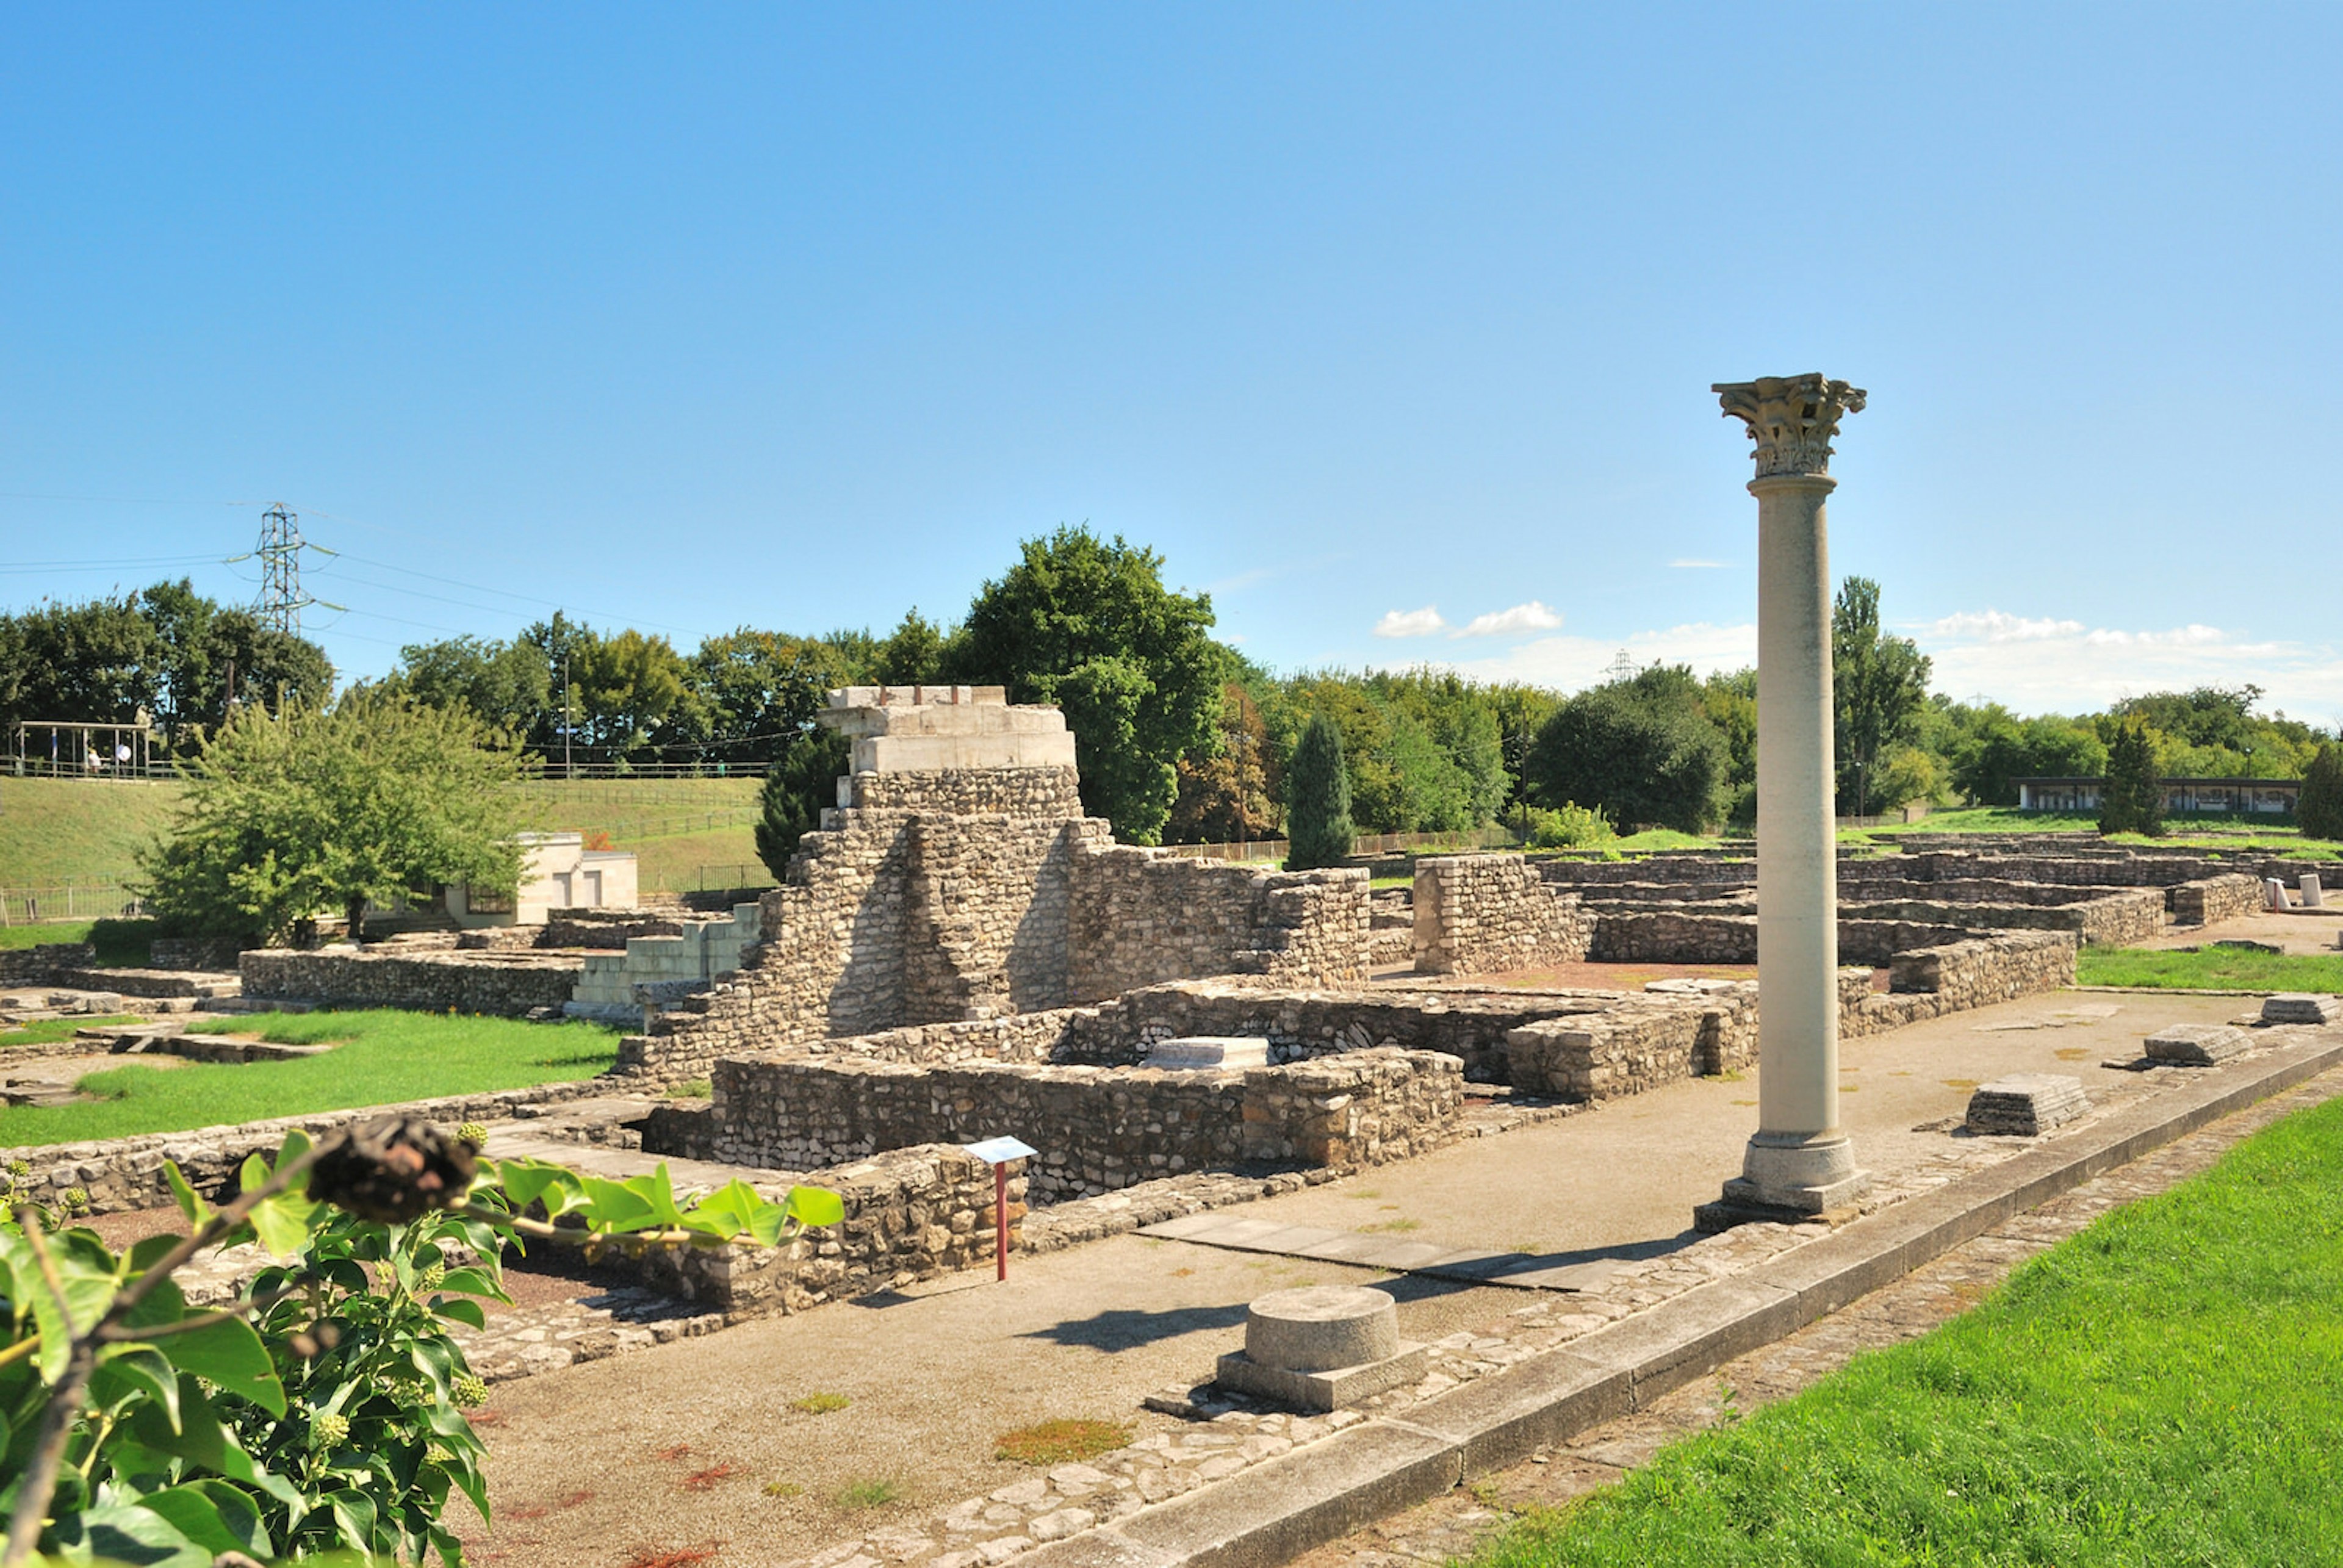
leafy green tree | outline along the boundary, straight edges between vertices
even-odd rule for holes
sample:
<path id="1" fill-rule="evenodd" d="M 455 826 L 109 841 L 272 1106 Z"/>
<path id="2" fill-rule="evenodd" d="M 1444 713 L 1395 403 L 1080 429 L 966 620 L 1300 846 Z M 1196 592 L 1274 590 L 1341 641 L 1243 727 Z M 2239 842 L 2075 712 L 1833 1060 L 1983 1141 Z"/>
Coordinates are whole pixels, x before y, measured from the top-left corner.
<path id="1" fill-rule="evenodd" d="M 2332 742 L 2321 743 L 2304 774 L 2298 809 L 2298 824 L 2305 838 L 2343 840 L 2343 749 Z"/>
<path id="2" fill-rule="evenodd" d="M 155 713 L 173 746 L 216 729 L 225 720 L 232 700 L 257 701 L 272 709 L 286 701 L 322 702 L 331 695 L 334 669 L 320 646 L 265 624 L 249 609 L 221 605 L 195 592 L 190 580 L 156 584 L 140 594 L 141 611 L 155 628 L 161 648 Z M 237 691 L 228 690 L 231 675 Z"/>
<path id="3" fill-rule="evenodd" d="M 1532 799 L 1552 809 L 1576 803 L 1598 809 L 1623 829 L 1658 825 L 1687 832 L 1704 832 L 1721 817 L 1729 758 L 1725 740 L 1706 715 L 1700 686 L 1687 667 L 1654 666 L 1631 678 L 1588 689 L 1564 702 L 1541 730 L 1528 759 Z"/>
<path id="4" fill-rule="evenodd" d="M 981 589 L 943 660 L 943 678 L 974 684 L 1003 684 L 1012 701 L 1058 703 L 1077 738 L 1077 761 L 1085 809 L 1111 821 L 1120 836 L 1135 843 L 1157 842 L 1177 795 L 1176 759 L 1208 741 L 1220 699 L 1222 663 L 1208 633 L 1213 620 L 1208 598 L 1171 592 L 1161 582 L 1161 558 L 1151 550 L 1101 539 L 1085 527 L 1023 542 L 1019 564 Z"/>
<path id="5" fill-rule="evenodd" d="M 359 932 L 365 906 L 458 882 L 510 894 L 518 882 L 517 757 L 467 709 L 431 709 L 402 693 L 359 687 L 326 709 L 296 704 L 275 715 L 257 708 L 240 709 L 196 756 L 171 838 L 145 859 L 151 901 L 158 917 L 177 930 L 281 940 L 298 921 L 328 910 L 344 913 L 354 936 Z"/>
<path id="6" fill-rule="evenodd" d="M 670 760 L 749 763 L 776 759 L 810 728 L 830 688 L 850 683 L 843 658 L 827 641 L 745 628 L 704 641 L 686 664 L 688 689 L 658 730 L 657 742 Z"/>
<path id="7" fill-rule="evenodd" d="M 436 708 L 465 707 L 495 729 L 517 737 L 538 733 L 552 718 L 554 676 L 538 648 L 521 641 L 505 642 L 466 636 L 402 648 L 400 667 L 389 682 L 411 693 L 420 703 Z"/>
<path id="8" fill-rule="evenodd" d="M 759 818 L 753 830 L 758 857 L 778 880 L 787 880 L 788 865 L 804 834 L 819 828 L 822 809 L 837 805 L 837 780 L 850 769 L 851 742 L 847 737 L 826 729 L 812 729 L 791 740 L 769 769 L 759 796 Z"/>
<path id="9" fill-rule="evenodd" d="M 950 631 L 926 619 L 914 606 L 889 636 L 877 643 L 873 657 L 872 679 L 880 685 L 918 685 L 941 682 Z"/>
<path id="10" fill-rule="evenodd" d="M 1845 578 L 1834 604 L 1832 638 L 1836 749 L 1841 804 L 1858 816 L 1867 815 L 1875 792 L 1872 784 L 1881 758 L 1889 748 L 1908 739 L 1926 703 L 1932 664 L 1911 639 L 1884 634 L 1879 617 L 1879 584 L 1863 577 Z"/>
<path id="11" fill-rule="evenodd" d="M 2164 831 L 2164 795 L 2156 763 L 2157 739 L 2155 731 L 2139 718 L 2123 719 L 2109 745 L 2107 770 L 2102 791 L 2098 830 L 2103 834 L 2129 832 L 2159 837 Z"/>
<path id="12" fill-rule="evenodd" d="M 135 594 L 74 604 L 45 603 L 6 618 L 0 646 L 0 723 L 48 720 L 129 724 L 142 707 L 152 711 L 158 701 L 163 646 Z"/>
<path id="13" fill-rule="evenodd" d="M 1340 865 L 1350 856 L 1354 837 L 1351 816 L 1351 794 L 1341 729 L 1323 713 L 1312 716 L 1302 733 L 1288 769 L 1290 800 L 1288 813 L 1291 850 L 1286 865 L 1289 869 L 1309 869 Z"/>
<path id="14" fill-rule="evenodd" d="M 1182 843 L 1252 841 L 1275 837 L 1278 799 L 1283 793 L 1282 765 L 1258 704 L 1242 685 L 1232 680 L 1225 684 L 1214 746 L 1180 759 L 1178 795 L 1167 827 L 1170 840 Z"/>

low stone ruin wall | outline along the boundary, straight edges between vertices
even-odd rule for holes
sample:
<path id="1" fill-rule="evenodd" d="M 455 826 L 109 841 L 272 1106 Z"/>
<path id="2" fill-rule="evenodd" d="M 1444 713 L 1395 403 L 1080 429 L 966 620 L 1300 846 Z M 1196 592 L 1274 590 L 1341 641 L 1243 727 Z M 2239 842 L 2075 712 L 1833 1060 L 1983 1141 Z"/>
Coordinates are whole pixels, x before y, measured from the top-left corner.
<path id="1" fill-rule="evenodd" d="M 1594 1016 L 1558 1018 L 1527 1024 L 1510 1032 L 1505 1042 L 1513 1087 L 1564 1100 L 1598 1101 L 1639 1093 L 1684 1078 L 1745 1070 L 1756 1057 L 1756 987 L 1745 982 L 1715 989 L 1698 1000 L 1681 1001 L 1646 994 L 1619 997 L 1614 1008 Z"/>
<path id="2" fill-rule="evenodd" d="M 717 976 L 737 970 L 744 950 L 758 939 L 759 909 L 752 902 L 735 909 L 729 919 L 661 921 L 659 930 L 628 936 L 619 951 L 594 951 L 584 954 L 582 970 L 564 1010 L 573 1015 L 624 1023 L 640 1022 L 647 1004 L 656 1010 L 709 985 Z"/>
<path id="3" fill-rule="evenodd" d="M 85 1190 L 94 1214 L 173 1205 L 175 1200 L 163 1170 L 166 1161 L 176 1163 L 192 1186 L 214 1201 L 226 1201 L 239 1191 L 239 1168 L 251 1154 L 274 1155 L 289 1131 L 298 1130 L 316 1141 L 346 1125 L 394 1111 L 452 1129 L 468 1121 L 488 1121 L 512 1118 L 518 1108 L 542 1106 L 608 1093 L 608 1086 L 596 1079 L 504 1091 L 322 1112 L 160 1134 L 0 1150 L 0 1162 L 22 1160 L 31 1168 L 23 1180 L 33 1201 L 55 1207 L 75 1186 Z"/>
<path id="4" fill-rule="evenodd" d="M 0 949 L 0 986 L 38 986 L 62 983 L 55 978 L 59 970 L 86 968 L 96 963 L 95 949 L 88 943 L 35 945 L 28 948 Z"/>
<path id="5" fill-rule="evenodd" d="M 2180 884 L 2170 890 L 2171 912 L 2176 923 L 2196 925 L 2216 924 L 2253 913 L 2262 907 L 2263 894 L 2260 879 L 2241 874 L 2225 874 Z"/>
<path id="6" fill-rule="evenodd" d="M 397 953 L 257 950 L 239 955 L 243 995 L 248 999 L 309 1001 L 344 1007 L 380 1007 L 518 1017 L 546 1008 L 558 1012 L 569 999 L 583 966 L 580 957 L 548 953 Z"/>
<path id="7" fill-rule="evenodd" d="M 1056 1201 L 1100 1193 L 1184 1171 L 1373 1163 L 1424 1152 L 1455 1136 L 1463 1081 L 1458 1060 L 1437 1052 L 1376 1050 L 1291 1066 L 1224 1072 L 971 1063 L 935 1069 L 858 1060 L 727 1059 L 715 1066 L 712 1150 L 724 1162 L 807 1170 L 925 1143 L 963 1143 L 1011 1132 L 1040 1150 L 1026 1171 L 1036 1201 Z M 659 1132 L 646 1128 L 646 1149 Z"/>
<path id="8" fill-rule="evenodd" d="M 142 998 L 209 999 L 237 994 L 238 983 L 236 974 L 186 970 L 62 968 L 55 970 L 54 983 L 65 987 Z"/>
<path id="9" fill-rule="evenodd" d="M 2045 930 L 2075 931 L 2087 945 L 2127 946 L 2148 940 L 2163 931 L 2166 920 L 2166 895 L 2154 888 L 2103 890 L 2097 897 L 2059 904 L 2013 904 L 1935 901 L 1917 898 L 1841 905 L 1842 920 L 1899 921 L 1970 930 Z"/>
<path id="10" fill-rule="evenodd" d="M 1544 879 L 1525 858 L 1516 855 L 1471 855 L 1424 859 L 1416 863 L 1413 905 L 1414 968 L 1426 974 L 1486 973 L 1584 960 L 1592 940 L 1594 920 L 1574 895 Z"/>
<path id="11" fill-rule="evenodd" d="M 236 970 L 242 944 L 234 939 L 215 937 L 156 937 L 150 941 L 149 965 L 156 970 Z"/>
<path id="12" fill-rule="evenodd" d="M 653 1251 L 633 1260 L 613 1257 L 658 1289 L 720 1308 L 732 1319 L 802 1311 L 828 1301 L 849 1299 L 981 1264 L 995 1254 L 994 1178 L 990 1168 L 959 1147 L 936 1144 L 892 1150 L 848 1165 L 810 1172 L 799 1183 L 838 1192 L 846 1213 L 843 1221 L 769 1249 L 749 1245 Z M 1025 1177 L 1012 1172 L 1008 1184 L 1011 1243 L 1015 1251 L 1025 1211 Z"/>
<path id="13" fill-rule="evenodd" d="M 1890 990 L 1885 994 L 1871 990 L 1868 975 L 1861 970 L 1842 972 L 1840 1025 L 1843 1037 L 1855 1038 L 1931 1019 L 2052 990 L 2074 984 L 2079 943 L 2073 932 L 2013 932 L 1899 952 L 1890 964 Z"/>
<path id="14" fill-rule="evenodd" d="M 1067 957 L 1070 1000 L 1096 1001 L 1161 981 L 1217 974 L 1247 974 L 1302 984 L 1364 980 L 1372 932 L 1371 885 L 1365 872 L 1348 869 L 1289 873 L 1123 846 L 1095 846 L 1074 861 L 1072 910 Z"/>

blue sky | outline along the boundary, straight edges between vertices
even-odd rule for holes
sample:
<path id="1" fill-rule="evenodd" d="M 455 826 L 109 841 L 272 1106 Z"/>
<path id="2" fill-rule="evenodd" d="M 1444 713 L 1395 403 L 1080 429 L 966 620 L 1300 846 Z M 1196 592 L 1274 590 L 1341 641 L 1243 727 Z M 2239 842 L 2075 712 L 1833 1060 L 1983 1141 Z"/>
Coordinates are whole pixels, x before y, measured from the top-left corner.
<path id="1" fill-rule="evenodd" d="M 2343 719 L 2328 588 L 2343 558 L 2332 382 L 2339 353 L 2343 9 L 2136 5 L 1702 7 L 194 7 L 17 5 L 0 27 L 0 605 L 133 587 L 182 568 L 220 596 L 247 599 L 260 508 L 282 499 L 327 547 L 308 624 L 348 675 L 380 673 L 406 640 L 511 630 L 555 607 L 691 639 L 743 624 L 809 631 L 957 612 L 1028 535 L 1081 521 L 1161 549 L 1173 583 L 1212 591 L 1222 631 L 1273 668 L 1430 661 L 1576 687 L 1614 657 L 1738 665 L 1754 652 L 1754 518 L 1745 438 L 1719 417 L 1709 382 L 1819 369 L 1870 390 L 1835 459 L 1834 568 L 1879 578 L 1888 617 L 1937 658 L 1940 688 L 2029 709 L 2095 707 L 2127 690 L 2254 679 L 2298 717 Z"/>

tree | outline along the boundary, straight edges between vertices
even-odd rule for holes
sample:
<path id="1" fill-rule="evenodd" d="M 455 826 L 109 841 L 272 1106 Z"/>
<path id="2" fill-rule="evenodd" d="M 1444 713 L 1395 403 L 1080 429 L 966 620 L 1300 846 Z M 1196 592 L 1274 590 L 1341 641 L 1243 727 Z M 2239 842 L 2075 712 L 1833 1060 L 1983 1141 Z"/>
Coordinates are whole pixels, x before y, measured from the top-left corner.
<path id="1" fill-rule="evenodd" d="M 540 650 L 523 641 L 501 642 L 465 636 L 435 642 L 402 648 L 400 668 L 391 680 L 426 705 L 437 708 L 465 707 L 489 725 L 517 738 L 537 733 L 547 724 L 554 700 L 554 673 L 548 669 Z"/>
<path id="2" fill-rule="evenodd" d="M 517 759 L 468 709 L 427 709 L 403 693 L 360 686 L 326 709 L 296 703 L 276 715 L 256 707 L 238 709 L 193 759 L 191 781 L 168 842 L 145 857 L 150 899 L 158 917 L 177 930 L 281 940 L 298 921 L 327 910 L 344 913 L 353 936 L 359 934 L 365 907 L 454 882 L 510 894 L 518 881 Z"/>
<path id="3" fill-rule="evenodd" d="M 879 642 L 874 650 L 872 678 L 877 683 L 887 685 L 918 685 L 940 682 L 951 632 L 926 619 L 914 606 L 888 637 Z"/>
<path id="4" fill-rule="evenodd" d="M 1878 583 L 1863 577 L 1845 578 L 1833 608 L 1832 640 L 1836 751 L 1842 802 L 1852 804 L 1854 816 L 1868 815 L 1876 765 L 1885 749 L 1907 739 L 1926 699 L 1932 664 L 1911 639 L 1885 635 L 1880 625 Z"/>
<path id="5" fill-rule="evenodd" d="M 1720 819 L 1728 765 L 1727 742 L 1705 715 L 1701 688 L 1687 667 L 1654 666 L 1631 678 L 1588 689 L 1564 702 L 1541 729 L 1528 759 L 1532 800 L 1554 809 L 1572 804 L 1597 808 L 1624 830 L 1653 825 L 1701 833 Z"/>
<path id="6" fill-rule="evenodd" d="M 687 690 L 655 736 L 662 750 L 673 760 L 754 763 L 776 760 L 811 727 L 830 687 L 850 684 L 843 659 L 826 641 L 741 627 L 731 634 L 705 640 L 686 664 Z"/>
<path id="7" fill-rule="evenodd" d="M 1291 851 L 1286 863 L 1287 869 L 1307 869 L 1341 865 L 1350 855 L 1354 836 L 1350 813 L 1350 789 L 1341 731 L 1323 713 L 1312 716 L 1304 730 L 1288 769 L 1290 799 L 1288 814 Z"/>
<path id="8" fill-rule="evenodd" d="M 1282 767 L 1260 708 L 1242 686 L 1233 681 L 1224 684 L 1218 729 L 1212 749 L 1180 759 L 1178 794 L 1167 826 L 1172 842 L 1235 842 L 1273 838 L 1276 825 L 1276 800 L 1282 792 Z"/>
<path id="9" fill-rule="evenodd" d="M 2109 745 L 2107 770 L 2101 796 L 2101 812 L 2097 826 L 2102 834 L 2134 832 L 2154 837 L 2163 834 L 2164 794 L 2156 767 L 2157 734 L 2144 720 L 2132 717 L 2122 721 Z"/>
<path id="10" fill-rule="evenodd" d="M 846 736 L 826 729 L 815 729 L 792 739 L 769 768 L 759 797 L 760 817 L 753 830 L 758 857 L 778 880 L 786 880 L 789 863 L 804 834 L 820 827 L 821 809 L 837 804 L 837 781 L 850 767 L 850 741 Z"/>
<path id="11" fill-rule="evenodd" d="M 1161 559 L 1153 551 L 1101 538 L 1084 527 L 1023 542 L 1019 563 L 980 591 L 959 634 L 945 649 L 942 677 L 958 682 L 1006 685 L 1011 701 L 1058 703 L 1075 735 L 1084 809 L 1112 822 L 1120 837 L 1139 843 L 1157 842 L 1177 794 L 1176 759 L 1207 741 L 1220 701 L 1222 663 L 1208 633 L 1213 620 L 1208 598 L 1170 592 L 1161 581 Z"/>
<path id="12" fill-rule="evenodd" d="M 2332 742 L 2321 743 L 2304 775 L 2298 810 L 2298 824 L 2305 838 L 2332 839 L 2343 839 L 2343 749 Z"/>

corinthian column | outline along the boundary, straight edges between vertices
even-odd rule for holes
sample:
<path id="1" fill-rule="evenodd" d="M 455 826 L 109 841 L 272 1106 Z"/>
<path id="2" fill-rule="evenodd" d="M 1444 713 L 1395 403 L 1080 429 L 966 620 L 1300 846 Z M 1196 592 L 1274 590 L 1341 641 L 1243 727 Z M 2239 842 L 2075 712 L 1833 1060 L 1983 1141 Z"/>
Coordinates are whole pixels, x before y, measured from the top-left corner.
<path id="1" fill-rule="evenodd" d="M 1725 1183 L 1721 1200 L 1695 1210 L 1695 1225 L 1710 1231 L 1755 1220 L 1804 1220 L 1844 1211 L 1859 1196 L 1868 1178 L 1856 1168 L 1850 1141 L 1839 1126 L 1831 598 L 1825 504 L 1835 483 L 1825 472 L 1840 419 L 1865 406 L 1865 392 L 1817 374 L 1715 386 L 1726 417 L 1743 419 L 1755 444 L 1756 476 L 1748 487 L 1759 505 L 1758 818 L 1759 1129 L 1747 1144 L 1743 1175 Z"/>

